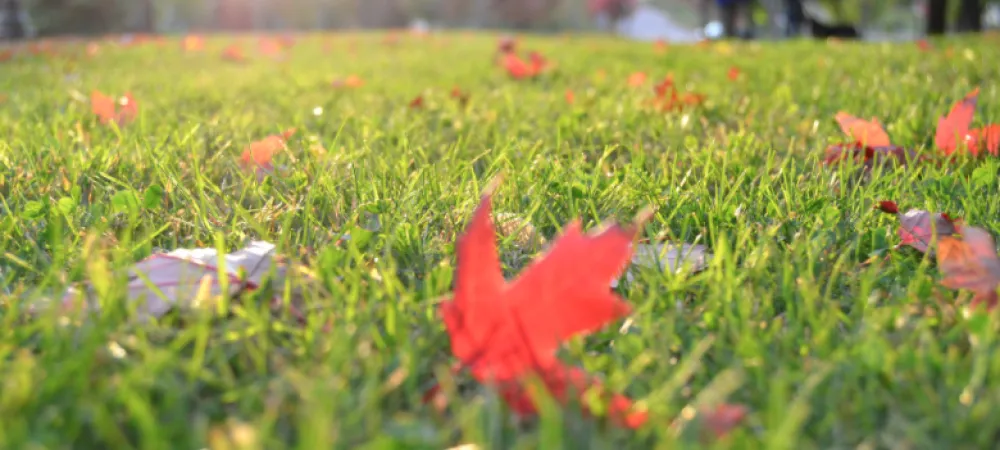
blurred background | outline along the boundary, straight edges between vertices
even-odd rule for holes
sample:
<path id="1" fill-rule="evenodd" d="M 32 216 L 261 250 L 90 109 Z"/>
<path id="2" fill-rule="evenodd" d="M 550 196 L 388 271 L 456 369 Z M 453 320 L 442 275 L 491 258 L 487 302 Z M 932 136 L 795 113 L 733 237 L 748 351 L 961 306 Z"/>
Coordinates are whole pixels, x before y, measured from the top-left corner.
<path id="1" fill-rule="evenodd" d="M 479 28 L 554 31 L 598 30 L 644 40 L 688 41 L 731 36 L 752 39 L 773 39 L 801 35 L 852 37 L 851 29 L 864 39 L 881 40 L 904 39 L 949 32 L 975 32 L 1000 26 L 1000 1 L 978 0 L 567 0 L 0 0 L 0 38 L 11 39 L 58 35 L 86 35 L 116 33 L 169 33 L 219 31 L 337 30 L 379 28 Z"/>

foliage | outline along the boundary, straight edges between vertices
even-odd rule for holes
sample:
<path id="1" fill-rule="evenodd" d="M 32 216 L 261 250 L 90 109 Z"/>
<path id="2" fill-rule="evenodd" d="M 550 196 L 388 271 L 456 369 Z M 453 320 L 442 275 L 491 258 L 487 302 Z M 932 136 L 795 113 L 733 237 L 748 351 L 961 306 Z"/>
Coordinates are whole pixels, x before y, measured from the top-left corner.
<path id="1" fill-rule="evenodd" d="M 926 211 L 945 211 L 996 236 L 1000 209 L 997 160 L 962 156 L 946 164 L 874 166 L 863 183 L 852 179 L 856 165 L 822 166 L 825 147 L 843 138 L 834 118 L 838 110 L 878 119 L 894 141 L 923 154 L 934 152 L 935 126 L 956 100 L 981 85 L 975 128 L 1000 118 L 1000 93 L 995 86 L 1000 46 L 993 35 L 936 40 L 927 52 L 914 45 L 831 42 L 725 43 L 662 46 L 589 36 L 520 38 L 520 47 L 546 54 L 552 68 L 534 78 L 512 79 L 495 61 L 496 35 L 465 33 L 419 35 L 305 34 L 279 56 L 259 55 L 255 36 L 209 36 L 204 51 L 183 52 L 177 39 L 128 46 L 102 41 L 93 57 L 84 42 L 36 44 L 0 64 L 0 363 L 0 448 L 254 448 L 442 448 L 471 441 L 497 448 L 698 448 L 695 410 L 724 401 L 748 406 L 745 425 L 717 444 L 719 448 L 990 448 L 1000 432 L 1000 343 L 996 316 L 961 313 L 970 295 L 942 288 L 935 256 L 891 249 L 898 243 L 898 219 L 873 208 L 883 198 Z M 625 223 L 648 205 L 657 209 L 641 232 L 644 239 L 704 244 L 714 256 L 698 274 L 637 268 L 615 290 L 635 311 L 626 320 L 563 346 L 559 355 L 649 409 L 648 426 L 622 430 L 549 402 L 540 402 L 537 422 L 515 423 L 494 392 L 477 387 L 466 374 L 450 375 L 449 338 L 438 314 L 441 299 L 452 291 L 456 241 L 488 180 L 503 172 L 494 214 L 516 214 L 550 240 L 576 217 L 587 230 L 610 218 Z M 210 308 L 138 323 L 125 306 L 123 270 L 158 249 L 213 246 L 226 254 L 253 239 L 267 240 L 322 282 L 305 293 L 306 322 L 270 312 L 267 286 L 237 303 L 221 298 Z M 88 281 L 102 292 L 100 313 L 85 317 L 27 316 L 25 308 L 77 281 Z M 140 107 L 134 121 L 103 124 L 91 114 L 90 91 L 132 94 Z M 261 177 L 240 167 L 241 152 L 256 141 L 296 128 L 273 158 L 274 172 Z M 671 73 L 680 92 L 698 92 L 705 101 L 680 110 L 650 107 L 654 86 Z M 505 276 L 518 274 L 537 252 L 509 235 L 496 241 Z M 438 382 L 450 400 L 441 410 L 421 402 L 424 392 Z M 236 43 L 248 54 L 241 63 L 221 59 L 221 50 Z M 649 73 L 645 86 L 628 86 L 629 73 Z M 362 82 L 331 86 L 353 75 Z M 420 94 L 422 108 L 408 106 Z"/>

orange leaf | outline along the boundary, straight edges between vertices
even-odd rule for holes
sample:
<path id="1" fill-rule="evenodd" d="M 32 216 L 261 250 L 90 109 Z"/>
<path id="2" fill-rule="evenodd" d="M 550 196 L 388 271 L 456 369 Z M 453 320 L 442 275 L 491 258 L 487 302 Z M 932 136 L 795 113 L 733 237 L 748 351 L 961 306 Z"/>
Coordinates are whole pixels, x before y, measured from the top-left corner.
<path id="1" fill-rule="evenodd" d="M 234 62 L 243 62 L 246 58 L 241 47 L 237 44 L 232 44 L 224 49 L 221 56 L 223 60 Z"/>
<path id="2" fill-rule="evenodd" d="M 202 51 L 204 48 L 204 38 L 200 36 L 196 35 L 188 35 L 183 38 L 182 43 L 182 49 L 186 52 L 191 52 Z"/>
<path id="3" fill-rule="evenodd" d="M 962 238 L 950 237 L 942 237 L 938 245 L 938 266 L 942 276 L 941 284 L 952 289 L 969 289 L 975 294 L 972 301 L 972 308 L 985 303 L 989 309 L 995 308 L 998 301 L 997 289 L 1000 284 L 1000 262 L 993 239 L 989 233 L 982 229 L 974 227 L 962 227 L 959 233 Z"/>
<path id="4" fill-rule="evenodd" d="M 654 92 L 657 97 L 665 97 L 669 93 L 677 91 L 674 85 L 673 75 L 667 75 L 662 81 L 654 86 Z"/>
<path id="5" fill-rule="evenodd" d="M 516 79 L 522 79 L 534 77 L 536 74 L 532 66 L 513 53 L 506 53 L 503 58 L 503 65 L 509 75 Z"/>
<path id="6" fill-rule="evenodd" d="M 250 144 L 242 153 L 240 157 L 240 165 L 245 169 L 253 169 L 257 174 L 259 178 L 268 173 L 272 173 L 274 169 L 273 162 L 273 156 L 278 152 L 286 148 L 286 142 L 297 130 L 293 128 L 285 131 L 278 135 L 271 135 Z"/>
<path id="7" fill-rule="evenodd" d="M 283 49 L 282 45 L 275 40 L 267 37 L 261 37 L 258 41 L 258 49 L 260 53 L 266 56 L 273 57 L 280 55 Z"/>
<path id="8" fill-rule="evenodd" d="M 95 90 L 91 94 L 90 99 L 92 111 L 98 118 L 101 123 L 104 124 L 111 122 L 115 118 L 116 114 L 115 101 L 110 97 L 105 95 L 99 91 Z"/>
<path id="9" fill-rule="evenodd" d="M 740 78 L 741 72 L 739 68 L 735 66 L 731 66 L 727 73 L 727 77 L 732 81 L 736 81 Z"/>
<path id="10" fill-rule="evenodd" d="M 105 124 L 114 122 L 120 126 L 130 122 L 136 118 L 138 113 L 138 104 L 130 93 L 127 93 L 116 103 L 121 106 L 118 108 L 114 99 L 96 90 L 93 90 L 90 97 L 92 111 L 98 118 L 100 123 Z"/>
<path id="11" fill-rule="evenodd" d="M 643 72 L 635 72 L 630 74 L 627 80 L 627 84 L 631 87 L 640 87 L 645 84 L 647 78 L 647 74 Z"/>
<path id="12" fill-rule="evenodd" d="M 365 85 L 364 80 L 359 77 L 355 75 L 350 75 L 343 79 L 335 79 L 332 83 L 333 88 L 359 88 Z"/>
<path id="13" fill-rule="evenodd" d="M 872 147 L 882 147 L 891 145 L 889 136 L 884 130 L 882 126 L 875 120 L 868 121 L 856 117 L 844 112 L 838 112 L 835 117 L 836 121 L 843 132 L 853 139 L 859 144 Z"/>

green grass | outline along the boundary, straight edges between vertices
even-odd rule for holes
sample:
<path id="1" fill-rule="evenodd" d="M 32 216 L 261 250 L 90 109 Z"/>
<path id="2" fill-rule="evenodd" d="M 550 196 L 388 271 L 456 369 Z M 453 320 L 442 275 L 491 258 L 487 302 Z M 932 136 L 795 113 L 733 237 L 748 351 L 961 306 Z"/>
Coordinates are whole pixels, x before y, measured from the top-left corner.
<path id="1" fill-rule="evenodd" d="M 982 85 L 976 124 L 1000 121 L 1000 46 L 995 35 L 936 42 L 937 50 L 922 54 L 915 45 L 793 42 L 696 47 L 673 46 L 660 55 L 652 45 L 597 37 L 525 37 L 521 48 L 540 50 L 559 66 L 535 81 L 514 82 L 490 64 L 496 36 L 455 33 L 386 46 L 376 34 L 303 36 L 283 63 L 255 55 L 244 65 L 220 61 L 218 51 L 234 37 L 213 38 L 203 54 L 184 54 L 176 43 L 123 48 L 105 44 L 97 58 L 82 56 L 82 44 L 67 44 L 55 58 L 21 56 L 0 65 L 0 226 L 0 448 L 225 448 L 232 436 L 250 436 L 251 448 L 441 448 L 467 442 L 494 448 L 699 448 L 691 423 L 686 433 L 670 427 L 686 408 L 725 400 L 751 408 L 746 424 L 717 444 L 721 448 L 989 448 L 1000 437 L 1000 349 L 995 322 L 983 314 L 965 317 L 955 305 L 969 296 L 939 288 L 934 260 L 907 249 L 894 251 L 896 218 L 872 210 L 876 200 L 893 199 L 902 207 L 946 211 L 998 234 L 1000 202 L 996 159 L 878 170 L 866 184 L 850 183 L 850 168 L 826 169 L 819 164 L 826 145 L 843 139 L 832 118 L 839 109 L 882 120 L 895 143 L 930 153 L 937 117 L 975 86 Z M 692 276 L 644 272 L 618 290 L 636 309 L 626 333 L 616 325 L 565 346 L 562 359 L 603 377 L 611 389 L 627 393 L 651 411 L 649 425 L 630 432 L 561 408 L 545 408 L 538 422 L 517 424 L 492 393 L 446 372 L 453 359 L 434 305 L 451 287 L 455 240 L 486 182 L 503 172 L 494 210 L 527 219 L 549 240 L 574 217 L 591 227 L 606 219 L 627 220 L 646 205 L 658 208 L 643 235 L 705 244 L 716 255 L 708 269 Z M 304 261 L 320 281 L 307 287 L 308 324 L 268 312 L 260 293 L 213 310 L 174 313 L 155 323 L 136 322 L 123 303 L 121 270 L 157 249 L 221 245 L 230 251 L 252 238 L 276 242 L 281 254 Z M 70 321 L 48 313 L 28 318 L 25 305 L 87 279 L 106 285 L 102 313 Z M 670 71 L 681 86 L 707 95 L 704 107 L 667 115 L 643 107 L 650 90 L 627 88 L 625 78 L 640 69 L 657 80 Z M 259 183 L 235 163 L 246 144 L 291 126 L 300 130 L 277 160 L 286 172 Z M 93 88 L 115 94 L 131 90 L 142 107 L 139 119 L 120 130 L 96 124 L 85 98 Z M 421 403 L 421 395 L 435 380 L 469 387 L 442 413 Z M 499 241 L 506 274 L 516 274 L 534 253 L 508 238 Z M 335 90 L 329 81 L 353 73 L 367 80 L 360 90 Z M 472 94 L 465 109 L 447 96 L 454 85 Z M 732 83 L 725 74 L 732 64 L 742 68 L 744 80 Z M 428 107 L 415 112 L 405 105 L 421 92 Z M 164 190 L 163 201 L 142 205 L 147 192 Z M 577 93 L 573 107 L 562 99 L 567 88 Z"/>

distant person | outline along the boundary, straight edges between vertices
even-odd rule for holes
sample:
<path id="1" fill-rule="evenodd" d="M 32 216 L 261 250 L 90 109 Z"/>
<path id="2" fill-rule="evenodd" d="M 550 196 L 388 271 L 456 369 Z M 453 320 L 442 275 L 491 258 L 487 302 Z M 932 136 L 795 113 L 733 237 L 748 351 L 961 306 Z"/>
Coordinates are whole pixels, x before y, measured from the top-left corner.
<path id="1" fill-rule="evenodd" d="M 805 15 L 802 0 L 785 0 L 785 5 L 787 22 L 786 33 L 786 37 L 793 37 L 797 36 L 801 33 L 803 24 L 805 21 Z"/>
<path id="2" fill-rule="evenodd" d="M 727 37 L 739 36 L 745 39 L 753 38 L 754 32 L 754 23 L 752 15 L 752 0 L 716 0 L 717 5 L 720 9 L 723 28 L 723 35 Z M 743 31 L 738 33 L 737 22 L 740 15 L 744 16 L 746 27 Z"/>
<path id="3" fill-rule="evenodd" d="M 27 18 L 22 6 L 18 0 L 5 0 L 0 8 L 0 39 L 22 39 L 28 36 L 28 31 L 25 25 Z"/>

